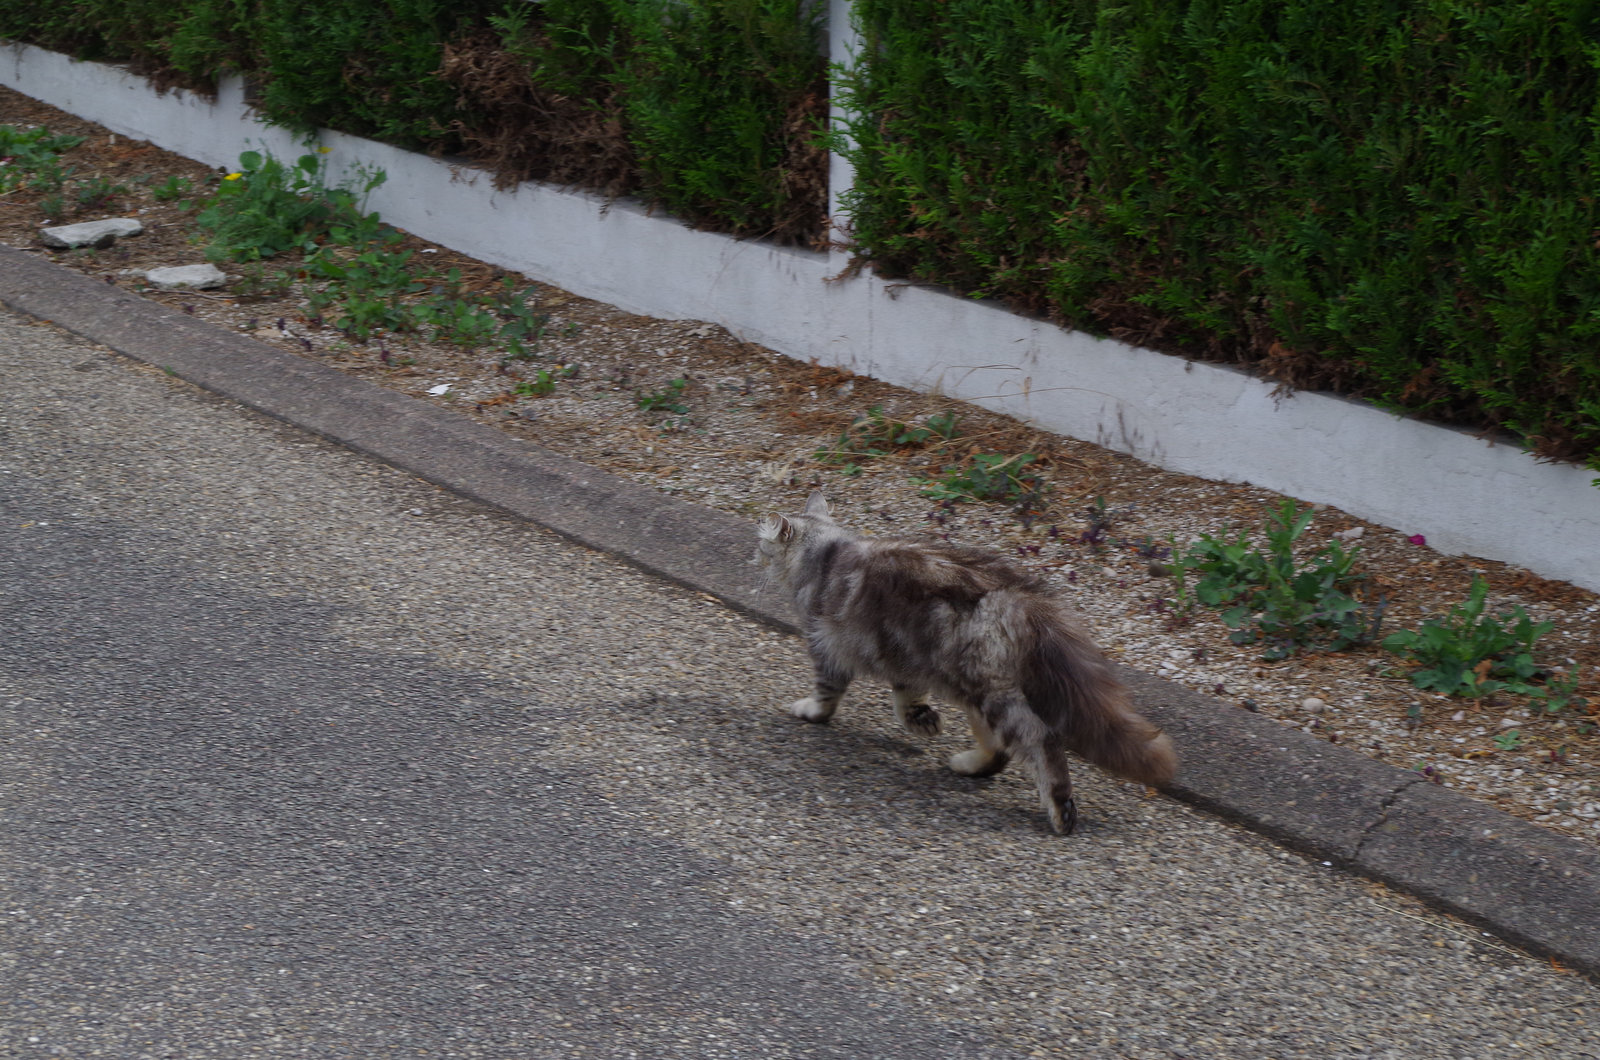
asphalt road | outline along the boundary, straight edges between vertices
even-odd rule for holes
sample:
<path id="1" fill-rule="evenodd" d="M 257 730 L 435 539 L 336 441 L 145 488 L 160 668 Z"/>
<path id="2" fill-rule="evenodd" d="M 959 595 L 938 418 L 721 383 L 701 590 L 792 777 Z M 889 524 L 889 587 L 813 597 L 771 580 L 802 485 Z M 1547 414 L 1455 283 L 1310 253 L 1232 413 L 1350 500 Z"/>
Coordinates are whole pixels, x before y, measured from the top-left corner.
<path id="1" fill-rule="evenodd" d="M 829 727 L 804 726 L 782 711 L 809 679 L 798 643 L 704 598 L 15 315 L 0 312 L 0 1056 L 81 1057 L 1398 1057 L 1600 1057 L 1596 987 L 1383 889 L 1283 851 L 1256 834 L 1079 768 L 1084 829 L 1069 840 L 1050 835 L 1022 776 L 966 781 L 940 768 L 960 732 L 925 745 L 896 733 L 882 690 L 861 690 Z"/>

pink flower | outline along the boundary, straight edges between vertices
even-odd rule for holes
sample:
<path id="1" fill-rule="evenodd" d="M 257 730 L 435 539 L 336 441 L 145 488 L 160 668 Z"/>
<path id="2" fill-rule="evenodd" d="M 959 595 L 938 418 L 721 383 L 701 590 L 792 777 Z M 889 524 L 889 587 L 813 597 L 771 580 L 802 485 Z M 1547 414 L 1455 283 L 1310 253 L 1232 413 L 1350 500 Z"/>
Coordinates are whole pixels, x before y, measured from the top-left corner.
<path id="1" fill-rule="evenodd" d="M 1409 543 L 1419 546 L 1426 546 L 1426 539 L 1424 535 L 1418 534 L 1408 536 Z"/>

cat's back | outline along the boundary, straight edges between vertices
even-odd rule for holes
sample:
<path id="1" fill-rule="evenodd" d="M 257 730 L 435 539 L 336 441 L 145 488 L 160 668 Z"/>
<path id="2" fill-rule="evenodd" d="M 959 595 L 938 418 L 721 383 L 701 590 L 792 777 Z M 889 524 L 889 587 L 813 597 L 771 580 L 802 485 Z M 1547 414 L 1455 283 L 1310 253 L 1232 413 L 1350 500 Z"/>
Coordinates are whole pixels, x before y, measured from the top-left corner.
<path id="1" fill-rule="evenodd" d="M 1047 593 L 1042 581 L 1020 570 L 995 553 L 947 543 L 891 539 L 860 538 L 856 558 L 863 594 L 890 608 L 897 604 L 910 607 L 937 601 L 964 612 L 975 607 L 990 594 L 1002 590 L 1031 595 Z"/>

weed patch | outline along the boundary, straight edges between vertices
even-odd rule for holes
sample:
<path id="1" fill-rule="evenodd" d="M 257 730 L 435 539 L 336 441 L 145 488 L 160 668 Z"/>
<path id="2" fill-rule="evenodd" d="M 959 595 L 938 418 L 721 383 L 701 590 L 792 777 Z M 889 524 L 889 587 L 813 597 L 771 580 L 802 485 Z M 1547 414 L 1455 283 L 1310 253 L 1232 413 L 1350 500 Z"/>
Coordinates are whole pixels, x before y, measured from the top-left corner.
<path id="1" fill-rule="evenodd" d="M 63 168 L 60 155 L 83 142 L 83 138 L 78 136 L 53 135 L 43 126 L 26 131 L 10 125 L 0 125 L 0 193 L 8 193 L 21 187 L 48 193 L 59 190 L 70 170 Z"/>
<path id="2" fill-rule="evenodd" d="M 1265 551 L 1255 548 L 1244 530 L 1232 539 L 1204 534 L 1175 560 L 1181 575 L 1198 574 L 1192 595 L 1201 603 L 1221 611 L 1221 619 L 1234 631 L 1229 637 L 1235 644 L 1263 644 L 1263 659 L 1279 660 L 1301 651 L 1342 651 L 1375 641 L 1386 605 L 1363 600 L 1364 577 L 1358 572 L 1359 547 L 1347 551 L 1340 541 L 1330 541 L 1301 563 L 1295 558 L 1295 545 L 1313 521 L 1313 510 L 1298 511 L 1295 503 L 1287 499 L 1268 513 Z M 1187 603 L 1188 585 L 1180 580 L 1180 597 Z"/>
<path id="3" fill-rule="evenodd" d="M 1039 460 L 1035 454 L 1025 453 L 1011 456 L 979 453 L 972 456 L 966 463 L 947 467 L 938 477 L 919 481 L 921 495 L 937 500 L 1004 503 L 1015 505 L 1019 508 L 1042 509 L 1044 496 L 1048 488 L 1046 481 L 1033 465 Z"/>
<path id="4" fill-rule="evenodd" d="M 152 197 L 159 202 L 168 202 L 175 201 L 192 196 L 195 190 L 193 182 L 187 178 L 169 174 L 161 183 L 155 185 L 150 189 Z"/>
<path id="5" fill-rule="evenodd" d="M 856 417 L 832 444 L 815 452 L 813 458 L 826 465 L 856 465 L 859 461 L 888 456 L 892 451 L 946 444 L 959 436 L 958 417 L 949 412 L 930 415 L 919 424 L 894 418 L 885 414 L 880 406 L 874 406 L 864 414 Z"/>
<path id="6" fill-rule="evenodd" d="M 690 411 L 687 405 L 683 403 L 682 398 L 688 384 L 686 379 L 680 377 L 669 381 L 663 388 L 649 393 L 639 392 L 636 396 L 637 407 L 644 412 L 663 412 L 686 416 Z"/>
<path id="7" fill-rule="evenodd" d="M 376 214 L 366 214 L 363 209 L 364 197 L 387 179 L 382 172 L 364 174 L 356 185 L 328 187 L 321 156 L 308 152 L 291 165 L 255 150 L 241 153 L 239 170 L 222 178 L 215 193 L 196 218 L 199 225 L 213 235 L 205 255 L 211 260 L 243 262 L 272 257 L 293 250 L 314 254 L 320 242 L 331 238 L 346 245 L 361 246 L 377 237 L 380 229 Z"/>
<path id="8" fill-rule="evenodd" d="M 1534 622 L 1520 605 L 1495 615 L 1486 613 L 1488 583 L 1475 576 L 1467 599 L 1442 616 L 1429 617 L 1418 629 L 1396 632 L 1383 641 L 1384 648 L 1414 665 L 1408 676 L 1415 687 L 1448 695 L 1476 698 L 1500 692 L 1529 696 L 1541 702 L 1547 712 L 1557 713 L 1573 702 L 1578 674 L 1559 675 L 1534 660 L 1535 643 L 1555 626 L 1551 621 Z"/>

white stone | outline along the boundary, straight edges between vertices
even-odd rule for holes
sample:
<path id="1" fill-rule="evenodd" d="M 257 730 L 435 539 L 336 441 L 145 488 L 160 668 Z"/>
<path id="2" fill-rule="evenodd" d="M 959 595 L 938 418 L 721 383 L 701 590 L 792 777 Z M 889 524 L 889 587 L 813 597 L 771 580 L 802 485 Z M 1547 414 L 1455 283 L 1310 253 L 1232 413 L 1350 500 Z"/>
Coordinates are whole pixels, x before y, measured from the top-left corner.
<path id="1" fill-rule="evenodd" d="M 130 218 L 113 218 L 44 228 L 40 230 L 40 240 L 45 246 L 58 249 L 67 249 L 85 246 L 108 246 L 118 238 L 142 234 L 143 226 L 140 221 Z"/>
<path id="2" fill-rule="evenodd" d="M 1314 697 L 1307 697 L 1301 704 L 1302 708 L 1312 713 L 1320 713 L 1327 708 L 1324 700 Z"/>
<path id="3" fill-rule="evenodd" d="M 226 283 L 226 275 L 213 265 L 206 263 L 193 265 L 161 268 L 147 270 L 144 275 L 151 285 L 164 290 L 183 289 L 207 289 L 221 287 Z"/>

